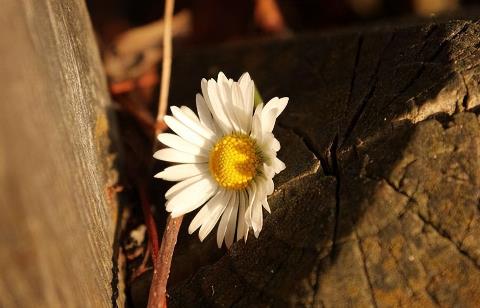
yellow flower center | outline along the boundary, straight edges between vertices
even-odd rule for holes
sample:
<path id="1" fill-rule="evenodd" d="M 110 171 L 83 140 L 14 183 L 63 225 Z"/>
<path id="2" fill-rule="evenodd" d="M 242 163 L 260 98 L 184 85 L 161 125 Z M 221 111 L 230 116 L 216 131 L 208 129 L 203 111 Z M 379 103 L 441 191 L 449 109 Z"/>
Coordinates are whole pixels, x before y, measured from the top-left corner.
<path id="1" fill-rule="evenodd" d="M 220 186 L 225 188 L 238 190 L 247 187 L 256 174 L 257 165 L 261 162 L 261 158 L 257 153 L 255 141 L 248 136 L 243 134 L 231 134 L 225 136 L 217 142 L 210 153 L 209 166 L 211 173 Z"/>

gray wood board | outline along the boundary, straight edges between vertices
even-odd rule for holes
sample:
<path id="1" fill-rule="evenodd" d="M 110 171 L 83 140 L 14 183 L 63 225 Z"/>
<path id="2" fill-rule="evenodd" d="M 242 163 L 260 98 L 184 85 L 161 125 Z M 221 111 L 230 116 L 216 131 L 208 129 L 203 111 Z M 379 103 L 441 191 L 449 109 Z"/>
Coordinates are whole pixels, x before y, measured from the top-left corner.
<path id="1" fill-rule="evenodd" d="M 114 157 L 109 152 L 109 121 L 107 115 L 109 98 L 94 35 L 84 1 L 48 0 L 44 1 L 0 0 L 0 8 L 0 246 L 0 307 L 112 307 L 112 248 L 116 215 L 115 198 L 107 198 L 109 188 L 116 182 L 116 175 L 111 168 Z"/>

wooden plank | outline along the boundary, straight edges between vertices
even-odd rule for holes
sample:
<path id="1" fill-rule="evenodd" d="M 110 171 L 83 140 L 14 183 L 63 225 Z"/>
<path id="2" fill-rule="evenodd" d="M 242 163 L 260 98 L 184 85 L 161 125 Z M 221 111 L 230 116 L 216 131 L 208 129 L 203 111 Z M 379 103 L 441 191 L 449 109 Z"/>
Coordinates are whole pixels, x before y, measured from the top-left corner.
<path id="1" fill-rule="evenodd" d="M 0 307 L 112 307 L 112 247 L 114 230 L 115 204 L 107 198 L 107 190 L 115 181 L 115 174 L 111 168 L 113 157 L 108 153 L 109 139 L 109 122 L 107 118 L 109 98 L 94 36 L 84 1 L 47 0 L 43 1 L 13 0 L 0 0 L 0 133 Z"/>

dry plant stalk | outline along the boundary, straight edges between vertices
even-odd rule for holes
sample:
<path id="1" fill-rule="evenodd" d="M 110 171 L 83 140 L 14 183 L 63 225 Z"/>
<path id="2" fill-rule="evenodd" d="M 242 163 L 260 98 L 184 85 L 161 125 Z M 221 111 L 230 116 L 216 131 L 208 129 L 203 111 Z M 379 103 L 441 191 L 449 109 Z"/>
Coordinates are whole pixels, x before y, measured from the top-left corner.
<path id="1" fill-rule="evenodd" d="M 174 248 L 176 243 L 178 234 L 183 217 L 173 218 L 169 215 L 158 256 L 155 259 L 153 276 L 149 294 L 148 308 L 160 308 L 167 307 L 166 296 L 166 290 Z M 164 21 L 163 52 L 163 56 L 159 103 L 155 136 L 162 131 L 165 127 L 163 119 L 167 111 L 172 59 L 172 22 L 174 7 L 174 0 L 166 0 L 165 4 Z"/>
<path id="2" fill-rule="evenodd" d="M 162 67 L 161 80 L 159 100 L 159 105 L 157 117 L 157 122 L 163 122 L 163 118 L 166 114 L 168 105 L 168 101 L 170 81 L 171 70 L 172 56 L 172 23 L 174 7 L 174 0 L 166 0 L 165 4 L 164 23 L 163 48 L 163 54 Z"/>
<path id="3" fill-rule="evenodd" d="M 176 243 L 179 230 L 182 222 L 183 216 L 173 218 L 169 215 L 166 226 L 158 256 L 155 262 L 153 276 L 149 296 L 148 307 L 151 308 L 167 307 L 166 297 L 167 285 L 174 249 Z"/>

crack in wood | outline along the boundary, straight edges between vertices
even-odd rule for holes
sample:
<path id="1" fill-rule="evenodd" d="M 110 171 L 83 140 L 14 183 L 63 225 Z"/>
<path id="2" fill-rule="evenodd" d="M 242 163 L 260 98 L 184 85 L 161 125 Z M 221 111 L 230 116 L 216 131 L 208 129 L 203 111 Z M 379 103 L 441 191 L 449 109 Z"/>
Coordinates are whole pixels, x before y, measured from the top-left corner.
<path id="1" fill-rule="evenodd" d="M 334 175 L 336 179 L 335 196 L 335 208 L 334 227 L 332 241 L 331 260 L 334 260 L 336 256 L 336 242 L 339 230 L 338 229 L 339 224 L 340 204 L 340 198 L 341 180 L 337 156 L 339 135 L 337 134 L 335 137 L 333 142 L 329 150 L 331 154 L 332 162 L 332 168 Z"/>
<path id="2" fill-rule="evenodd" d="M 415 74 L 397 94 L 385 105 L 388 106 L 393 102 L 400 97 L 410 88 L 414 85 L 417 80 L 419 80 L 426 68 L 426 63 L 433 63 L 445 47 L 446 44 L 453 40 L 458 36 L 464 33 L 468 28 L 469 24 L 470 23 L 466 22 L 461 29 L 453 34 L 449 37 L 444 38 L 434 53 L 424 61 L 422 61 L 420 67 Z"/>
<path id="3" fill-rule="evenodd" d="M 112 266 L 111 270 L 112 274 L 110 286 L 112 291 L 111 298 L 111 304 L 113 308 L 118 308 L 119 289 L 118 284 L 119 286 L 119 265 L 118 265 L 120 250 L 120 240 L 122 233 L 122 219 L 124 207 L 120 201 L 118 204 L 117 218 L 113 240 L 112 247 Z"/>
<path id="4" fill-rule="evenodd" d="M 370 85 L 369 90 L 361 102 L 360 105 L 354 113 L 352 118 L 343 136 L 342 141 L 339 147 L 341 149 L 352 133 L 365 109 L 368 102 L 372 98 L 376 88 L 377 77 L 382 61 L 383 61 L 385 52 L 393 41 L 396 33 L 390 35 L 389 41 L 385 45 L 382 51 L 382 56 L 378 60 L 373 73 L 370 79 L 369 83 Z M 360 42 L 363 46 L 363 40 L 359 42 L 359 48 L 356 57 L 359 57 L 360 49 Z M 353 88 L 351 88 L 349 95 L 353 92 Z M 358 66 L 358 63 L 355 64 Z M 353 81 L 352 84 L 353 87 Z"/>
<path id="5" fill-rule="evenodd" d="M 363 271 L 368 285 L 371 297 L 371 300 L 373 307 L 378 308 L 378 306 L 375 295 L 373 286 L 368 270 L 367 265 L 367 261 L 366 256 L 361 243 L 361 239 L 360 239 L 356 230 L 354 230 L 356 241 L 358 245 L 362 260 L 363 267 Z"/>
<path id="6" fill-rule="evenodd" d="M 427 44 L 430 38 L 437 29 L 439 29 L 438 25 L 434 24 L 430 26 L 430 27 L 426 33 L 423 40 L 422 39 L 423 44 L 421 50 L 420 48 L 419 54 L 422 54 L 426 46 L 428 46 L 428 44 Z"/>
<path id="7" fill-rule="evenodd" d="M 317 262 L 316 260 L 315 276 L 315 280 L 312 286 L 313 296 L 313 305 L 314 307 L 318 305 L 318 301 L 320 300 L 317 295 L 318 295 L 319 290 L 320 286 L 320 276 L 322 272 L 323 269 L 321 265 L 321 262 L 323 258 L 318 258 Z"/>
<path id="8" fill-rule="evenodd" d="M 462 111 L 468 110 L 468 102 L 470 97 L 468 85 L 467 84 L 464 76 L 460 71 L 460 75 L 465 88 L 465 93 L 461 102 L 461 107 L 462 105 L 463 109 Z"/>
<path id="9" fill-rule="evenodd" d="M 469 252 L 460 247 L 451 237 L 449 234 L 438 226 L 433 223 L 423 216 L 422 214 L 415 211 L 410 211 L 419 218 L 424 224 L 425 225 L 429 226 L 434 230 L 436 234 L 445 239 L 449 242 L 455 247 L 457 251 L 467 259 L 480 271 L 480 267 L 474 257 L 469 254 Z"/>
<path id="10" fill-rule="evenodd" d="M 281 122 L 276 125 L 282 128 L 290 131 L 298 137 L 302 141 L 305 146 L 312 154 L 315 158 L 320 164 L 325 175 L 331 175 L 328 165 L 328 160 L 319 153 L 315 146 L 313 141 L 310 136 L 298 127 L 288 125 Z"/>
<path id="11" fill-rule="evenodd" d="M 471 216 L 471 217 L 466 229 L 465 230 L 459 245 L 462 247 L 463 247 L 464 243 L 470 232 L 471 228 L 473 224 L 473 223 L 477 217 L 478 213 L 473 213 Z"/>
<path id="12" fill-rule="evenodd" d="M 355 56 L 354 65 L 352 71 L 352 75 L 350 85 L 349 93 L 347 101 L 347 106 L 349 106 L 351 102 L 351 99 L 354 87 L 355 79 L 356 79 L 357 69 L 359 62 L 360 55 L 364 39 L 363 34 L 360 34 L 360 35 L 357 41 L 357 47 Z"/>
<path id="13" fill-rule="evenodd" d="M 417 296 L 416 292 L 413 289 L 408 278 L 408 276 L 404 271 L 402 266 L 401 266 L 399 261 L 395 255 L 391 247 L 388 247 L 388 251 L 395 263 L 398 272 L 404 281 L 405 285 L 410 292 L 412 294 L 408 294 L 413 298 L 416 298 Z M 404 240 L 403 236 L 402 237 Z"/>
<path id="14" fill-rule="evenodd" d="M 441 303 L 439 301 L 436 296 L 430 289 L 430 287 L 433 283 L 433 281 L 436 277 L 437 276 L 432 276 L 427 284 L 426 283 L 425 290 L 426 294 L 427 294 L 434 304 L 435 304 L 439 307 L 442 307 Z"/>

